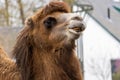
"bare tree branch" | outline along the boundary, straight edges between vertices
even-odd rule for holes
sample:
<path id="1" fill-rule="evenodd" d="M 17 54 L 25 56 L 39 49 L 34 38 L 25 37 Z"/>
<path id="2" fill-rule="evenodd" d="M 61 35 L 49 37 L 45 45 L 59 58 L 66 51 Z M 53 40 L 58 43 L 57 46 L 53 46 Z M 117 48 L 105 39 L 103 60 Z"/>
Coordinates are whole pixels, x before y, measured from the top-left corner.
<path id="1" fill-rule="evenodd" d="M 6 23 L 8 27 L 9 25 L 9 13 L 8 8 L 9 4 L 8 6 L 8 0 L 5 0 L 5 13 Z"/>

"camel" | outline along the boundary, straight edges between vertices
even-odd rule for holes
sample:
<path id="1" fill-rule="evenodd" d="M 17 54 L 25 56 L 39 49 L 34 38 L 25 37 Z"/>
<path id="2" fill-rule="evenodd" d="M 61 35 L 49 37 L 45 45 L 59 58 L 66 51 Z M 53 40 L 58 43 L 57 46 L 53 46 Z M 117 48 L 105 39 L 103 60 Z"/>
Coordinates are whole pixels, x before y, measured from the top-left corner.
<path id="1" fill-rule="evenodd" d="M 13 55 L 15 60 L 10 59 L 2 48 L 0 48 L 0 80 L 83 80 L 82 77 L 82 71 L 80 65 L 80 63 L 75 53 L 75 40 L 79 38 L 81 34 L 85 29 L 85 24 L 84 26 L 83 20 L 80 16 L 74 13 L 71 13 L 70 8 L 66 3 L 57 1 L 55 1 L 49 3 L 45 6 L 37 11 L 34 15 L 26 19 L 24 29 L 22 29 L 17 38 L 17 40 L 12 52 Z"/>

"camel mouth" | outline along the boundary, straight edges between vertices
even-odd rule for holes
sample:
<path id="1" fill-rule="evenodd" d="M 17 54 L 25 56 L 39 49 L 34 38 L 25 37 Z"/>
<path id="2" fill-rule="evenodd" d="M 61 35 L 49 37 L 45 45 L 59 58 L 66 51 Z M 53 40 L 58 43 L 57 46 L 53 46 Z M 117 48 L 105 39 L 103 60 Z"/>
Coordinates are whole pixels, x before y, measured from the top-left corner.
<path id="1" fill-rule="evenodd" d="M 84 26 L 78 27 L 80 26 L 74 26 L 76 27 L 69 28 L 69 32 L 73 33 L 74 34 L 79 35 L 83 30 L 84 32 L 85 28 Z"/>
<path id="2" fill-rule="evenodd" d="M 79 35 L 80 33 L 80 31 L 79 30 L 69 29 L 69 32 L 74 34 Z"/>

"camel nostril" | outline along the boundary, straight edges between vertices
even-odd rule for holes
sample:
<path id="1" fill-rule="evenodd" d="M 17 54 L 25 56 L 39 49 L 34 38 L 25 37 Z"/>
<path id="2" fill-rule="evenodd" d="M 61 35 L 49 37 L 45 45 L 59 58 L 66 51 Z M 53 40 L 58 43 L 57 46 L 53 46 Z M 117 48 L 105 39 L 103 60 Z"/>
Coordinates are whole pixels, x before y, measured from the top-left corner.
<path id="1" fill-rule="evenodd" d="M 80 31 L 84 31 L 85 30 L 85 26 L 82 22 L 80 25 Z"/>
<path id="2" fill-rule="evenodd" d="M 83 25 L 81 28 L 81 31 L 84 31 L 85 29 L 85 27 Z"/>

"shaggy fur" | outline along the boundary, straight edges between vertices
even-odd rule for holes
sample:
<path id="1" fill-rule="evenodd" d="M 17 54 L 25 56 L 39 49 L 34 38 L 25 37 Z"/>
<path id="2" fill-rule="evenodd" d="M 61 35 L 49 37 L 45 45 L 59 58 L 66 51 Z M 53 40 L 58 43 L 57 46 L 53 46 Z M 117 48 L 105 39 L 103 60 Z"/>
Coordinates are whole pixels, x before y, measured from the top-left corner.
<path id="1" fill-rule="evenodd" d="M 82 80 L 82 76 L 79 62 L 74 52 L 75 45 L 74 40 L 69 41 L 69 43 L 66 43 L 65 40 L 61 40 L 64 38 L 66 38 L 66 36 L 58 36 L 56 32 L 54 33 L 55 30 L 57 30 L 57 28 L 50 29 L 46 29 L 43 23 L 46 19 L 49 16 L 53 16 L 55 17 L 60 14 L 65 13 L 69 13 L 70 11 L 69 7 L 64 3 L 62 2 L 52 2 L 50 3 L 41 9 L 34 15 L 26 20 L 25 25 L 26 23 L 25 27 L 18 36 L 16 44 L 13 50 L 13 55 L 16 60 L 16 62 L 15 62 L 8 58 L 8 57 L 2 49 L 0 49 L 0 80 Z M 52 30 L 52 34 L 51 32 Z"/>
<path id="2" fill-rule="evenodd" d="M 0 80 L 21 80 L 20 74 L 16 65 L 13 61 L 9 58 L 8 57 L 3 49 L 0 47 Z"/>

